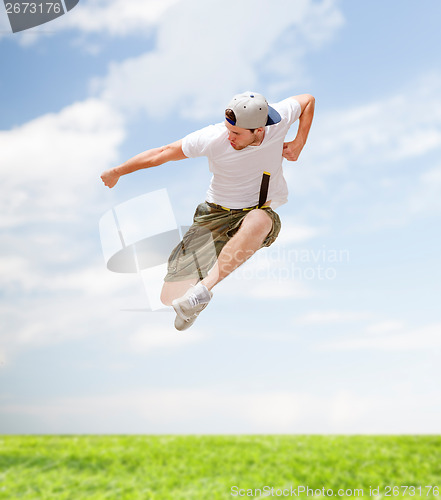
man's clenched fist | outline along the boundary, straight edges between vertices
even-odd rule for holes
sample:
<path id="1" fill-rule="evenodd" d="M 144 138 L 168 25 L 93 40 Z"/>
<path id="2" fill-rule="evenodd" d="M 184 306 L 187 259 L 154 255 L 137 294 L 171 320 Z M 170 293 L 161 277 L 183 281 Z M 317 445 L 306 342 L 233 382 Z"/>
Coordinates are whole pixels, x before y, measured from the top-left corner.
<path id="1" fill-rule="evenodd" d="M 112 169 L 105 171 L 101 176 L 101 178 L 105 185 L 110 188 L 114 187 L 118 181 L 120 176 L 116 173 L 114 169 Z"/>

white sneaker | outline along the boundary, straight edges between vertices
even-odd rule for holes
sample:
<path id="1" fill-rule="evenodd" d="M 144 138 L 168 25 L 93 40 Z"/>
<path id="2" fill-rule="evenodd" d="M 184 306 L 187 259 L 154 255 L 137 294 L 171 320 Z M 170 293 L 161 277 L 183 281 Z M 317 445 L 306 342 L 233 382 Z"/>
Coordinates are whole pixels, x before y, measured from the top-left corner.
<path id="1" fill-rule="evenodd" d="M 179 330 L 184 330 L 190 327 L 194 322 L 199 314 L 209 303 L 213 295 L 213 293 L 206 288 L 202 283 L 198 283 L 197 285 L 191 286 L 183 296 L 174 300 L 172 304 L 177 314 L 175 322 L 175 327 Z"/>
<path id="2" fill-rule="evenodd" d="M 190 319 L 186 320 L 182 319 L 177 313 L 176 315 L 174 325 L 177 330 L 179 331 L 183 331 L 191 327 L 197 318 L 199 314 L 202 311 L 195 313 Z M 209 304 L 204 304 L 203 307 L 204 308 Z"/>

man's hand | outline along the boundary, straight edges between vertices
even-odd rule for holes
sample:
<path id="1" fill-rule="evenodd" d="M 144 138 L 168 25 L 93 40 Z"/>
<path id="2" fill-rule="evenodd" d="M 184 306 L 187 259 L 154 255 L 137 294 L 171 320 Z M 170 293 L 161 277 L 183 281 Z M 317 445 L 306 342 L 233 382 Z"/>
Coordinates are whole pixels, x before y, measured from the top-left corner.
<path id="1" fill-rule="evenodd" d="M 303 142 L 295 139 L 294 141 L 284 143 L 283 148 L 282 156 L 288 160 L 291 161 L 297 161 L 298 158 L 304 146 Z"/>
<path id="2" fill-rule="evenodd" d="M 311 94 L 302 94 L 292 97 L 299 103 L 301 110 L 299 118 L 299 125 L 296 137 L 293 141 L 284 143 L 283 148 L 282 156 L 290 161 L 297 161 L 302 150 L 307 141 L 308 135 L 312 122 L 314 113 L 315 99 Z"/>
<path id="3" fill-rule="evenodd" d="M 119 179 L 120 175 L 116 173 L 114 169 L 112 169 L 105 171 L 101 176 L 101 178 L 104 183 L 107 187 L 111 188 L 115 186 Z"/>

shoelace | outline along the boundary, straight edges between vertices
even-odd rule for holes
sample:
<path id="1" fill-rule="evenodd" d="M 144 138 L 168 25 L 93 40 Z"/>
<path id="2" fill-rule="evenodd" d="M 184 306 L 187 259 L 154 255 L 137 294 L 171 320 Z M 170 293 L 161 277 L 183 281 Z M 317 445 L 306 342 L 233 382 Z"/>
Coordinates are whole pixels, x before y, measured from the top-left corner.
<path id="1" fill-rule="evenodd" d="M 193 320 L 193 318 L 197 317 L 200 311 L 196 313 L 195 313 L 187 319 L 184 321 L 188 322 L 192 320 Z M 203 305 L 206 306 L 206 304 Z"/>
<path id="2" fill-rule="evenodd" d="M 193 294 L 188 297 L 189 304 L 190 302 L 191 307 L 194 307 L 199 304 L 199 302 L 197 298 L 196 294 Z"/>

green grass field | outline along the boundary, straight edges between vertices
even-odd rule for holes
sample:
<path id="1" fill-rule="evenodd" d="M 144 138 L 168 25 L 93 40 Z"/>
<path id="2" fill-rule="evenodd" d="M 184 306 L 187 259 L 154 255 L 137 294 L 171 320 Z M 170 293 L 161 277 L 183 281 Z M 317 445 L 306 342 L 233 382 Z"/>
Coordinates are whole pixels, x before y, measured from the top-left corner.
<path id="1" fill-rule="evenodd" d="M 314 493 L 298 490 L 302 486 L 316 491 L 316 497 L 333 495 L 339 497 L 339 490 L 344 490 L 342 498 L 355 497 L 382 498 L 441 498 L 437 488 L 441 488 L 441 436 L 243 436 L 0 436 L 0 499 L 18 499 L 116 499 L 121 500 L 144 499 L 192 499 L 263 498 L 266 491 L 270 498 L 311 498 Z"/>

